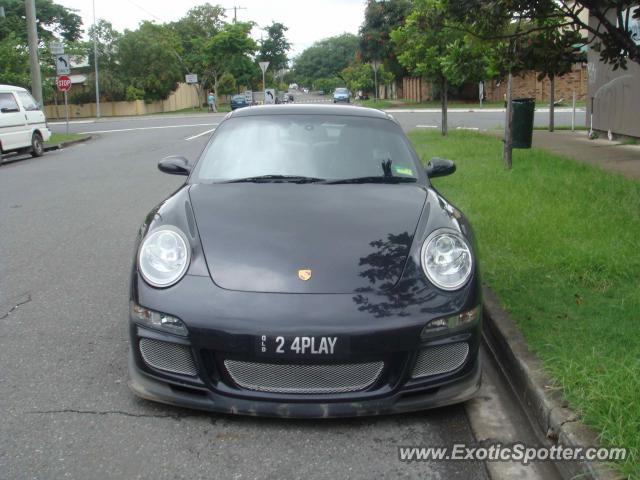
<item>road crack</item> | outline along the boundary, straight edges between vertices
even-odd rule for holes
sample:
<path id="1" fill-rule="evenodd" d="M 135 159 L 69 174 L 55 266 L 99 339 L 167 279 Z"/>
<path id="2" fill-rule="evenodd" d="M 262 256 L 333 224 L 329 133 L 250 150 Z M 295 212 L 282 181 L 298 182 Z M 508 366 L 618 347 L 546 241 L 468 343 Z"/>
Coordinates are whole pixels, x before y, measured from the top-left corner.
<path id="1" fill-rule="evenodd" d="M 21 306 L 31 302 L 32 298 L 30 294 L 31 293 L 27 293 L 21 296 L 17 298 L 19 298 L 19 299 L 8 311 L 0 316 L 0 320 L 7 318 L 9 315 Z"/>

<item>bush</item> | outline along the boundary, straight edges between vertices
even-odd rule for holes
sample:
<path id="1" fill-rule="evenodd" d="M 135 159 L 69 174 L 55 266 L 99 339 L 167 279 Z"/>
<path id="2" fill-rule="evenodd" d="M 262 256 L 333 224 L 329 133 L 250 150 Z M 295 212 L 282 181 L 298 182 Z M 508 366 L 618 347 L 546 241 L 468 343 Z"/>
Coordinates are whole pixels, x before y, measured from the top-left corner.
<path id="1" fill-rule="evenodd" d="M 140 100 L 144 99 L 145 93 L 145 91 L 132 85 L 130 85 L 126 88 L 125 99 L 127 101 L 131 101 Z"/>

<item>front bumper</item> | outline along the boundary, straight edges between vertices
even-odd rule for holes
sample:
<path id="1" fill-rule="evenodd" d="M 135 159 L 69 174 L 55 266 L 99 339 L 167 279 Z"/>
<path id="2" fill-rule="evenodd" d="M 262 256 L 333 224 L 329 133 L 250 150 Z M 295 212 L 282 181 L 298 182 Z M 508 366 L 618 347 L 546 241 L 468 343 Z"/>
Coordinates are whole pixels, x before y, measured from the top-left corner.
<path id="1" fill-rule="evenodd" d="M 184 321 L 190 332 L 186 338 L 150 329 L 130 320 L 131 347 L 129 363 L 130 389 L 140 397 L 164 403 L 196 409 L 239 414 L 290 417 L 338 417 L 407 412 L 461 402 L 471 397 L 479 389 L 481 372 L 479 357 L 480 321 L 454 332 L 442 333 L 421 342 L 420 333 L 429 316 L 424 313 L 425 303 L 416 302 L 403 308 L 402 313 L 380 318 L 361 308 L 351 295 L 289 295 L 236 292 L 220 289 L 207 277 L 186 276 L 175 286 L 163 290 L 153 289 L 140 280 L 134 272 L 132 300 L 144 307 L 176 316 Z M 384 362 L 384 369 L 374 383 L 361 390 L 336 393 L 281 393 L 253 390 L 240 386 L 226 369 L 226 359 L 275 364 L 303 363 L 308 364 L 355 363 L 377 361 Z M 258 355 L 255 348 L 257 337 L 264 335 L 338 335 L 349 340 L 350 350 L 347 358 L 323 361 L 307 358 L 301 361 L 266 359 Z M 142 339 L 181 344 L 192 355 L 195 375 L 186 375 L 167 372 L 149 365 L 142 355 L 139 344 Z M 420 351 L 452 344 L 467 344 L 468 352 L 464 361 L 453 370 L 420 378 L 412 378 Z M 447 305 L 460 311 L 476 306 L 480 301 L 477 289 L 471 288 Z M 368 302 L 389 301 L 389 295 L 369 294 Z"/>
<path id="2" fill-rule="evenodd" d="M 129 387 L 137 396 L 149 400 L 176 406 L 200 410 L 255 416 L 266 416 L 296 418 L 314 418 L 349 417 L 409 412 L 459 403 L 472 398 L 481 386 L 481 368 L 479 355 L 474 359 L 470 371 L 463 376 L 437 387 L 421 391 L 404 393 L 400 392 L 381 398 L 366 400 L 309 403 L 305 402 L 285 402 L 258 400 L 227 396 L 205 389 L 182 386 L 157 379 L 141 372 L 134 363 L 133 355 L 129 355 Z"/>

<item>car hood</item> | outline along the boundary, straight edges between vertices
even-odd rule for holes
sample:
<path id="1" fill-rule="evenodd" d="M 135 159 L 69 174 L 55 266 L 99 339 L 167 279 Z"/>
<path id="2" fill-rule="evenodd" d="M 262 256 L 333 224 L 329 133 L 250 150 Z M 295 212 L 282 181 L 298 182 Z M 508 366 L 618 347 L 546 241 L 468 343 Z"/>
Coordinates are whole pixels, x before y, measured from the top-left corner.
<path id="1" fill-rule="evenodd" d="M 233 184 L 197 184 L 190 187 L 190 196 L 203 249 L 212 279 L 220 288 L 241 291 L 283 293 L 351 293 L 392 288 L 400 278 L 426 198 L 426 189 L 418 185 L 382 185 L 376 184 L 340 185 L 273 183 L 237 183 Z"/>

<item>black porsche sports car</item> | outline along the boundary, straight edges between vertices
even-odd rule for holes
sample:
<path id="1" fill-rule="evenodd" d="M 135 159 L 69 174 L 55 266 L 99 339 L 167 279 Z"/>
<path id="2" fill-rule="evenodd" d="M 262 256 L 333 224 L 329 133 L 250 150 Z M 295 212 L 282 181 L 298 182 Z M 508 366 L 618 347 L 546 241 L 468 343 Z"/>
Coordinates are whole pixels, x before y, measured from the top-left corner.
<path id="1" fill-rule="evenodd" d="M 232 413 L 294 417 L 328 417 L 404 412 L 460 402 L 470 398 L 480 386 L 479 340 L 481 316 L 481 290 L 472 231 L 464 216 L 431 186 L 429 178 L 453 173 L 454 162 L 433 158 L 425 169 L 397 122 L 390 115 L 373 109 L 316 105 L 246 107 L 227 114 L 194 164 L 181 157 L 169 157 L 159 162 L 160 171 L 187 176 L 185 184 L 149 213 L 139 232 L 130 288 L 130 388 L 142 398 L 193 408 Z"/>

